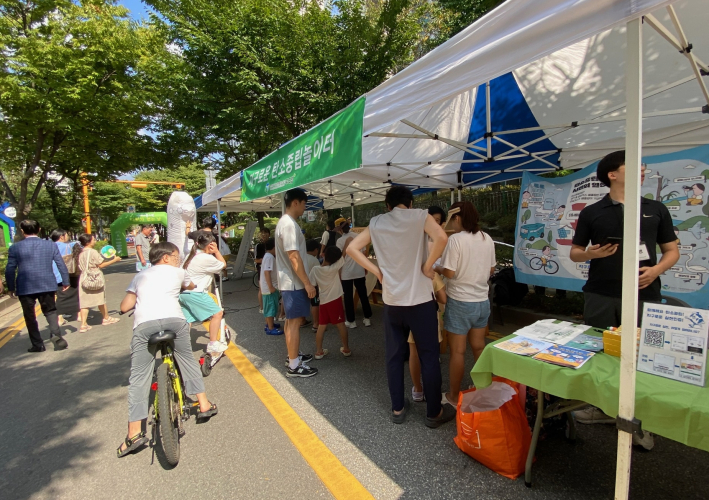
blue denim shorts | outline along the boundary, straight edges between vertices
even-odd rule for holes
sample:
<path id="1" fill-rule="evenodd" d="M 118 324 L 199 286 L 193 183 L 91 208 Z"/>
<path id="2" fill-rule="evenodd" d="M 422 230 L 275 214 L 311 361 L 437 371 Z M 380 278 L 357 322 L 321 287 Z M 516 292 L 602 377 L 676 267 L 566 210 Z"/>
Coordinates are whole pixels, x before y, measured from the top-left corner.
<path id="1" fill-rule="evenodd" d="M 295 290 L 289 291 L 283 290 L 280 292 L 282 297 L 285 313 L 287 319 L 294 319 L 302 317 L 308 317 L 310 313 L 310 306 L 311 308 L 310 300 L 305 289 Z"/>
<path id="2" fill-rule="evenodd" d="M 483 328 L 487 325 L 490 312 L 490 305 L 489 300 L 478 302 L 462 302 L 448 297 L 444 317 L 445 330 L 452 333 L 462 335 L 466 335 L 470 329 L 476 329 Z"/>

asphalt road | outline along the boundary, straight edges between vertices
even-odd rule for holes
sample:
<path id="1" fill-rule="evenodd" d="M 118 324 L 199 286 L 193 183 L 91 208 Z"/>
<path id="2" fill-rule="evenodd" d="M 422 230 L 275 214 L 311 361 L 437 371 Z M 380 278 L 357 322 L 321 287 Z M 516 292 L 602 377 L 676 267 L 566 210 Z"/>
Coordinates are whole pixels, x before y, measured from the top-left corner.
<path id="1" fill-rule="evenodd" d="M 126 432 L 131 319 L 124 317 L 118 324 L 78 334 L 75 322 L 67 329 L 68 351 L 53 352 L 49 341 L 47 353 L 28 354 L 29 341 L 24 331 L 0 349 L 0 397 L 6 409 L 0 430 L 0 498 L 142 498 L 308 498 L 332 497 L 327 489 L 229 359 L 223 359 L 206 380 L 207 393 L 219 406 L 220 414 L 205 425 L 187 421 L 180 464 L 174 470 L 162 465 L 158 447 L 118 460 L 114 452 Z M 616 432 L 612 426 L 579 426 L 578 440 L 571 444 L 561 435 L 553 435 L 539 445 L 532 489 L 526 488 L 522 479 L 513 481 L 498 475 L 461 453 L 453 442 L 455 427 L 453 422 L 433 431 L 424 426 L 425 405 L 415 403 L 405 424 L 397 426 L 388 421 L 389 402 L 384 365 L 384 341 L 380 307 L 374 307 L 373 327 L 364 329 L 358 312 L 358 328 L 349 332 L 353 357 L 341 357 L 338 337 L 332 326 L 326 334 L 325 345 L 331 352 L 325 359 L 311 363 L 321 371 L 311 379 L 287 379 L 284 375 L 284 338 L 265 336 L 251 279 L 225 283 L 226 320 L 236 333 L 235 343 L 300 417 L 371 494 L 377 499 L 538 499 L 592 499 L 613 497 L 615 470 Z M 707 498 L 704 480 L 709 472 L 709 454 L 657 436 L 655 450 L 633 455 L 631 498 Z M 107 268 L 109 310 L 115 311 L 133 274 L 131 261 Z M 199 355 L 207 341 L 201 326 L 192 330 L 195 358 Z M 302 329 L 302 351 L 314 352 L 314 333 Z M 444 388 L 447 383 L 447 355 L 442 358 Z M 100 323 L 100 315 L 94 311 L 93 324 Z"/>

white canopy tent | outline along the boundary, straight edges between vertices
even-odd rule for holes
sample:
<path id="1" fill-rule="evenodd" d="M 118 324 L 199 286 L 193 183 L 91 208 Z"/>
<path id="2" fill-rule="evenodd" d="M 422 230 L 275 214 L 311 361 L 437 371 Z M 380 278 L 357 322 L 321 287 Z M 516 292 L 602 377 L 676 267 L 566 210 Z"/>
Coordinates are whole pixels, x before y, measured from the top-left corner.
<path id="1" fill-rule="evenodd" d="M 667 0 L 536 1 L 510 0 L 366 95 L 361 167 L 301 186 L 312 195 L 322 198 L 326 209 L 381 201 L 391 183 L 446 190 L 518 178 L 524 170 L 540 172 L 561 168 L 580 168 L 623 146 L 625 133 L 625 19 L 659 9 L 645 21 L 657 30 L 646 30 L 645 50 L 647 62 L 644 75 L 644 154 L 654 155 L 707 143 L 709 115 L 701 111 L 709 99 L 700 73 L 709 69 L 697 56 L 709 52 L 709 34 L 704 27 L 707 15 L 703 0 L 676 2 L 674 17 L 664 10 Z M 236 174 L 203 195 L 201 210 L 214 210 L 220 197 L 223 210 L 281 210 L 278 195 L 241 203 L 241 176 Z M 687 36 L 696 49 L 688 53 L 678 52 Z M 682 25 L 682 35 L 671 35 L 670 26 Z"/>
<path id="2" fill-rule="evenodd" d="M 640 190 L 638 173 L 641 156 L 671 152 L 709 143 L 709 94 L 705 80 L 709 69 L 700 57 L 709 60 L 709 11 L 705 0 L 653 0 L 507 0 L 504 4 L 367 94 L 363 122 L 362 163 L 344 173 L 299 186 L 323 200 L 324 209 L 381 201 L 390 184 L 405 184 L 414 187 L 452 189 L 519 178 L 525 169 L 538 172 L 564 168 L 581 168 L 617 149 L 627 149 L 625 242 L 637 242 Z M 620 417 L 631 420 L 634 412 L 635 349 L 634 329 L 637 307 L 637 265 L 624 267 L 623 318 L 624 329 L 621 386 Z M 239 174 L 204 194 L 201 210 L 214 210 L 220 199 L 222 210 L 280 210 L 278 195 L 241 204 Z M 630 464 L 630 434 L 619 432 L 619 453 L 616 498 L 627 498 Z M 637 263 L 637 243 L 624 244 L 624 261 Z"/>

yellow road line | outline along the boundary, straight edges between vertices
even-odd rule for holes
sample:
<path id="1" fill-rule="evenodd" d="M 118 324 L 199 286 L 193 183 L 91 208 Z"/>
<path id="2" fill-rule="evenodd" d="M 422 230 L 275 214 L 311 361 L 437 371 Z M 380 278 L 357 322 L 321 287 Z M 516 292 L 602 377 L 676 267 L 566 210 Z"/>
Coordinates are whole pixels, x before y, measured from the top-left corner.
<path id="1" fill-rule="evenodd" d="M 370 499 L 374 498 L 344 465 L 336 457 L 256 368 L 235 344 L 231 343 L 225 354 L 226 354 L 272 415 L 310 466 L 323 482 L 330 492 L 337 500 L 350 499 Z"/>
<path id="2" fill-rule="evenodd" d="M 23 317 L 13 323 L 8 327 L 1 332 L 0 333 L 0 348 L 4 346 L 8 342 L 24 329 L 26 325 L 25 322 L 24 317 Z M 37 315 L 40 314 L 41 310 L 40 306 L 37 304 L 35 311 Z"/>

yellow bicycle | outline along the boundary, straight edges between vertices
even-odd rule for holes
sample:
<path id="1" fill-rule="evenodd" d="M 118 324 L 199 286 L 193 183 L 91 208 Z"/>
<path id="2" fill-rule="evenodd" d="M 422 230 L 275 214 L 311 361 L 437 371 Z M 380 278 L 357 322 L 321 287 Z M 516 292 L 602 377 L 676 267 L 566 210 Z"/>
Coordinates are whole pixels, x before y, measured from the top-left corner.
<path id="1" fill-rule="evenodd" d="M 153 419 L 151 423 L 156 424 L 162 447 L 169 464 L 173 466 L 178 464 L 180 456 L 180 439 L 185 433 L 183 422 L 190 418 L 190 408 L 194 405 L 185 401 L 182 376 L 173 354 L 173 342 L 176 337 L 176 332 L 166 330 L 153 334 L 149 339 L 149 345 L 156 345 L 160 349 L 162 357 L 162 363 L 156 368 L 157 382 L 153 384 L 155 395 L 153 410 Z"/>

